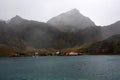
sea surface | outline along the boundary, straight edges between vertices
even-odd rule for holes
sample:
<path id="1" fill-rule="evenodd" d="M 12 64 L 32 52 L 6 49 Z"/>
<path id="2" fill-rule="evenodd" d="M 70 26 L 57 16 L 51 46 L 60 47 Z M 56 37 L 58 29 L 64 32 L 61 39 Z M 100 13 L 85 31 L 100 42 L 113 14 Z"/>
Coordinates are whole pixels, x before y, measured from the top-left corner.
<path id="1" fill-rule="evenodd" d="M 81 56 L 55 56 L 37 57 L 16 57 L 0 58 L 0 80 L 120 80 L 120 56 L 106 55 L 98 55 L 100 56 L 92 55 L 85 55 Z"/>

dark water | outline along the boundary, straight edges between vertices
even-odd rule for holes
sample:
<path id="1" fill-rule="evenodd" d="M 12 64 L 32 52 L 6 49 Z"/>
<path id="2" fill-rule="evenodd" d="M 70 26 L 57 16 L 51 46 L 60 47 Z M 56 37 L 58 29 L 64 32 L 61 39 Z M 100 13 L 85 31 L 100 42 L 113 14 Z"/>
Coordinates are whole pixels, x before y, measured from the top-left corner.
<path id="1" fill-rule="evenodd" d="M 48 56 L 50 57 L 22 57 L 14 58 L 16 57 L 10 58 L 0 58 L 0 80 L 120 80 L 120 56 L 67 56 L 56 56 L 52 57 Z"/>

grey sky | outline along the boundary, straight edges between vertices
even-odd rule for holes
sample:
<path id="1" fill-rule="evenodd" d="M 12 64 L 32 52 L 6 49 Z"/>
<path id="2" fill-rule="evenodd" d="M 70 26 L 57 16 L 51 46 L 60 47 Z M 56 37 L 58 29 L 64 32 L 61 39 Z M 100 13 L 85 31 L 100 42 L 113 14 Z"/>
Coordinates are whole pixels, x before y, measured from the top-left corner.
<path id="1" fill-rule="evenodd" d="M 0 0 L 0 19 L 7 20 L 15 16 L 16 15 L 20 15 L 22 17 L 27 19 L 40 21 L 45 22 L 51 18 L 58 15 L 62 13 L 70 10 L 74 8 L 76 8 L 84 15 L 88 17 L 94 21 L 96 25 L 108 25 L 113 23 L 119 20 L 120 20 L 120 0 Z"/>

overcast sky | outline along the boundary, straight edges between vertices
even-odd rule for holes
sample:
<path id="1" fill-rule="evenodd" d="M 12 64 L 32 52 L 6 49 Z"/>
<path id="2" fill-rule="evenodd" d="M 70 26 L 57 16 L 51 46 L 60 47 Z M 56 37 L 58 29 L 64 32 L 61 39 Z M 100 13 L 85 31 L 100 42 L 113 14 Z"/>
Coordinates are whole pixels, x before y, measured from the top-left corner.
<path id="1" fill-rule="evenodd" d="M 72 10 L 70 9 L 76 8 L 84 15 L 88 17 L 95 22 L 96 25 L 108 25 L 113 23 L 119 20 L 120 20 L 120 0 L 0 0 L 0 19 L 7 20 L 15 16 L 16 15 L 18 15 L 26 19 L 33 20 L 35 20 L 45 22 L 51 18 L 60 14 L 67 11 Z"/>

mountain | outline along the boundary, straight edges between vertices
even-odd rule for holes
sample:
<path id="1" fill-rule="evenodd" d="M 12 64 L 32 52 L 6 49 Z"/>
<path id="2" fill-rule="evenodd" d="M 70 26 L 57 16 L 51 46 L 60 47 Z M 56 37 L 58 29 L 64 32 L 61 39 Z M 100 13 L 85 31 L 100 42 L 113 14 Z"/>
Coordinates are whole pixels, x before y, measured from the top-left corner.
<path id="1" fill-rule="evenodd" d="M 1 40 L 0 38 L 1 43 L 0 44 L 10 45 L 11 46 L 16 47 L 21 49 L 19 50 L 23 50 L 27 47 L 40 48 L 51 48 L 60 49 L 68 47 L 72 47 L 76 45 L 82 45 L 82 44 L 94 42 L 102 39 L 101 31 L 101 27 L 93 26 L 95 27 L 89 27 L 82 29 L 78 29 L 75 31 L 74 32 L 70 31 L 64 31 L 66 32 L 61 31 L 54 26 L 51 25 L 47 23 L 39 22 L 31 20 L 27 20 L 22 18 L 19 16 L 15 16 L 7 23 L 4 21 L 0 23 L 0 27 L 1 33 L 0 31 L 1 36 Z"/>
<path id="2" fill-rule="evenodd" d="M 69 31 L 65 32 L 61 31 L 54 26 L 50 25 L 52 24 L 47 23 L 39 22 L 31 20 L 27 20 L 20 17 L 20 16 L 16 16 L 12 18 L 7 25 L 13 30 L 14 33 L 15 34 L 13 35 L 20 39 L 17 40 L 23 40 L 20 42 L 22 42 L 27 46 L 33 47 L 36 48 L 54 48 L 59 49 L 67 47 L 71 47 L 76 45 L 80 45 L 82 44 L 91 42 L 101 40 L 102 38 L 101 39 L 102 35 L 101 37 L 101 31 L 100 27 L 95 26 L 93 27 L 89 27 L 82 29 L 77 29 L 77 30 L 73 32 Z"/>
<path id="3" fill-rule="evenodd" d="M 120 34 L 116 35 L 115 35 L 108 38 L 102 41 L 101 41 L 94 43 L 91 45 L 86 49 L 89 54 L 120 54 Z"/>
<path id="4" fill-rule="evenodd" d="M 115 40 L 116 36 L 114 37 L 114 35 L 120 34 L 120 21 L 117 22 L 107 26 L 102 27 L 100 26 L 95 26 L 95 24 L 88 18 L 82 15 L 77 9 L 72 9 L 74 10 L 69 11 L 58 16 L 53 18 L 46 23 L 30 20 L 25 19 L 19 16 L 18 15 L 14 17 L 8 22 L 0 20 L 0 53 L 5 53 L 7 56 L 8 54 L 7 53 L 15 52 L 19 52 L 21 53 L 29 48 L 31 49 L 32 48 L 33 53 L 35 49 L 51 49 L 53 52 L 53 49 L 55 49 L 59 50 L 67 48 L 71 48 L 75 46 L 87 45 L 82 49 L 82 52 L 95 53 L 103 54 L 111 52 L 112 53 L 116 53 L 120 52 L 118 50 L 119 47 L 116 47 L 119 43 L 117 45 L 117 43 L 119 39 Z M 111 41 L 109 42 L 111 36 L 113 36 L 112 39 L 113 39 L 112 43 Z M 81 49 L 77 48 L 78 53 Z M 117 49 L 112 50 L 113 47 Z M 91 45 L 88 46 L 88 44 L 93 44 Z M 4 54 L 0 54 L 0 55 L 4 55 Z"/>
<path id="5" fill-rule="evenodd" d="M 80 13 L 77 9 L 73 9 L 65 13 L 63 13 L 51 19 L 46 23 L 48 23 L 56 27 L 61 30 L 63 30 L 67 31 L 65 30 L 70 31 L 68 30 L 73 31 L 77 29 L 82 29 L 88 27 L 95 26 L 94 22 L 87 17 L 86 17 Z"/>
<path id="6" fill-rule="evenodd" d="M 57 34 L 59 31 L 55 28 L 52 26 L 46 23 L 40 22 L 29 20 L 24 19 L 18 16 L 13 17 L 7 24 L 5 21 L 0 22 L 0 31 L 1 29 L 0 36 L 1 37 L 0 40 L 1 43 L 0 44 L 11 45 L 9 46 L 17 47 L 23 49 L 23 45 L 25 49 L 26 46 L 27 47 L 40 48 L 52 48 L 53 46 L 52 42 L 54 38 Z"/>
<path id="7" fill-rule="evenodd" d="M 102 31 L 101 27 L 96 26 L 92 27 L 89 27 L 84 29 L 80 29 L 76 31 L 72 32 L 70 31 L 58 33 L 60 34 L 56 36 L 54 40 L 56 41 L 54 41 L 56 46 L 53 48 L 60 48 L 60 49 L 64 48 L 73 47 L 77 45 L 81 45 L 90 43 L 95 42 L 102 40 L 103 40 L 103 36 L 102 33 L 101 35 Z"/>
<path id="8" fill-rule="evenodd" d="M 74 36 L 75 40 L 74 41 L 79 45 L 76 45 L 74 48 L 74 46 L 70 48 L 67 48 L 62 50 L 63 52 L 72 51 L 85 54 L 89 54 L 102 55 L 106 55 L 104 54 L 108 55 L 113 54 L 111 55 L 118 54 L 120 53 L 120 21 L 117 22 L 107 26 L 101 27 L 98 26 L 90 27 L 84 29 L 80 29 Z M 75 36 L 77 35 L 78 37 Z M 83 44 L 80 44 L 81 43 Z"/>
<path id="9" fill-rule="evenodd" d="M 31 21 L 27 20 L 21 19 L 17 17 L 17 19 L 15 16 L 15 19 L 21 20 L 21 23 L 17 23 L 16 25 L 12 24 L 8 25 L 10 26 L 11 26 L 11 27 L 21 39 L 23 39 L 27 45 L 28 46 L 30 46 L 36 48 L 51 48 L 53 47 L 52 42 L 53 44 L 52 40 L 53 40 L 55 35 L 57 34 L 58 30 L 52 26 L 46 23 L 34 21 L 30 20 Z M 11 20 L 13 21 L 12 18 Z M 11 24 L 11 21 L 10 22 Z"/>
<path id="10" fill-rule="evenodd" d="M 118 34 L 120 34 L 120 21 L 118 21 L 112 24 L 107 26 L 102 27 L 104 28 L 103 29 L 104 36 L 108 38 L 108 37 Z"/>
<path id="11" fill-rule="evenodd" d="M 11 18 L 11 20 L 7 23 L 14 24 L 19 24 L 25 21 L 28 21 L 26 20 L 21 17 L 17 15 L 15 17 Z"/>

